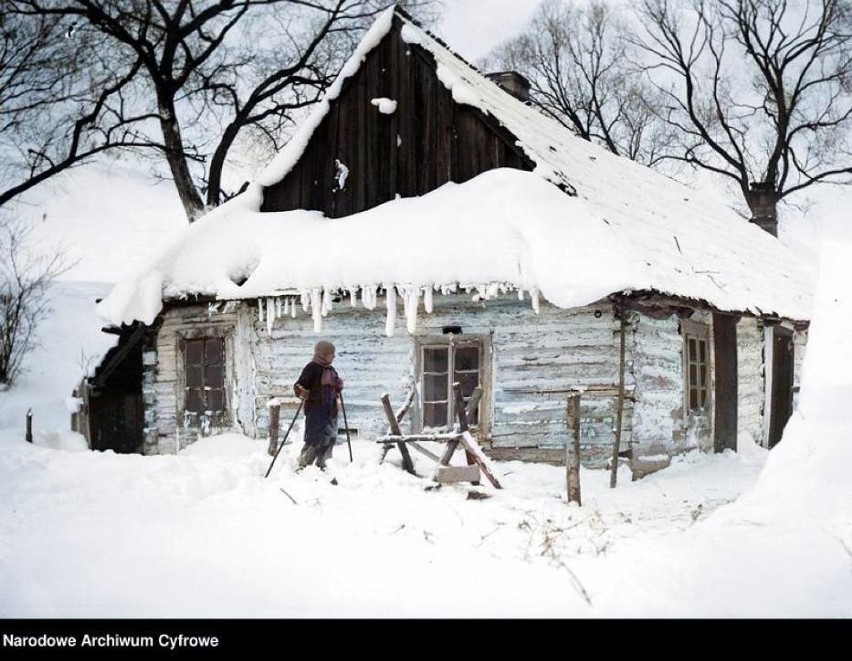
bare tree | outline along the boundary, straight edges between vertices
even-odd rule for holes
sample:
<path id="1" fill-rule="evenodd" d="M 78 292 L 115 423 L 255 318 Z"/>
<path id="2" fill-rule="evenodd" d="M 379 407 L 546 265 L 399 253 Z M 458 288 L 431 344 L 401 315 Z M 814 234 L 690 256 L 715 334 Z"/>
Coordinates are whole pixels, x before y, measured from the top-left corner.
<path id="1" fill-rule="evenodd" d="M 34 248 L 28 227 L 16 221 L 6 221 L 0 228 L 0 389 L 5 389 L 12 385 L 22 371 L 25 357 L 37 346 L 36 330 L 50 312 L 48 290 L 53 281 L 70 267 L 61 251 L 48 254 L 39 254 Z"/>
<path id="2" fill-rule="evenodd" d="M 205 211 L 204 188 L 208 205 L 218 204 L 226 194 L 222 189 L 223 169 L 238 135 L 248 127 L 272 139 L 292 118 L 292 113 L 315 101 L 344 61 L 342 53 L 330 47 L 344 38 L 361 33 L 369 20 L 390 3 L 383 0 L 133 0 L 9 0 L 14 10 L 23 14 L 71 18 L 97 32 L 106 43 L 116 46 L 125 62 L 138 60 L 153 107 L 149 110 L 159 130 L 149 146 L 161 148 L 188 218 L 192 221 Z"/>
<path id="3" fill-rule="evenodd" d="M 111 148 L 143 145 L 133 127 L 139 118 L 128 116 L 124 109 L 130 84 L 139 69 L 139 62 L 132 60 L 117 65 L 107 53 L 84 32 L 77 32 L 73 23 L 60 16 L 24 16 L 11 12 L 6 4 L 0 10 L 0 163 L 0 207 L 48 178 Z"/>
<path id="4" fill-rule="evenodd" d="M 517 70 L 531 81 L 531 100 L 539 109 L 583 138 L 601 144 L 614 153 L 651 165 L 657 163 L 667 152 L 672 140 L 672 132 L 668 126 L 658 121 L 655 106 L 657 100 L 654 91 L 635 70 L 628 56 L 627 43 L 623 37 L 625 26 L 606 4 L 598 2 L 580 6 L 558 0 L 546 0 L 536 11 L 528 28 L 520 35 L 497 47 L 485 63 L 488 67 Z"/>
<path id="5" fill-rule="evenodd" d="M 651 72 L 657 88 L 668 98 L 666 120 L 679 130 L 683 145 L 676 158 L 727 177 L 738 185 L 751 211 L 753 220 L 773 234 L 777 231 L 777 203 L 786 196 L 822 181 L 849 182 L 852 166 L 849 138 L 852 125 L 852 8 L 848 0 L 761 0 L 717 0 L 713 1 L 643 0 L 640 15 L 645 34 L 633 41 L 652 58 Z"/>

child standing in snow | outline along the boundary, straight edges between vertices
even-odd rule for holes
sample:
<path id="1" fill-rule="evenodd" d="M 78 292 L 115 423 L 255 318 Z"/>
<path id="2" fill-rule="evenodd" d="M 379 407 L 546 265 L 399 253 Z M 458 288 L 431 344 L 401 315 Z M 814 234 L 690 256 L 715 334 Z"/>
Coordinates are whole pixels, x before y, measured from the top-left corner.
<path id="1" fill-rule="evenodd" d="M 306 423 L 304 437 L 304 445 L 299 458 L 299 471 L 315 461 L 317 466 L 323 471 L 336 443 L 337 429 L 338 399 L 343 387 L 343 382 L 332 365 L 335 355 L 335 347 L 330 341 L 321 340 L 315 345 L 313 358 L 304 368 L 299 378 L 294 385 L 294 393 L 305 402 Z"/>

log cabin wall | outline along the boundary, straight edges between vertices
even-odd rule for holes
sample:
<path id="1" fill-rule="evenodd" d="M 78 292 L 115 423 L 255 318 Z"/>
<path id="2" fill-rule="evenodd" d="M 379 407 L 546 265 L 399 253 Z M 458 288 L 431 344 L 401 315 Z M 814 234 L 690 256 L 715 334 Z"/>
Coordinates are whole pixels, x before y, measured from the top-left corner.
<path id="1" fill-rule="evenodd" d="M 793 336 L 794 346 L 794 387 L 793 410 L 797 410 L 799 399 L 798 395 L 801 385 L 802 369 L 803 363 L 806 353 L 806 347 L 808 339 L 808 334 L 807 330 L 794 330 Z"/>
<path id="2" fill-rule="evenodd" d="M 632 441 L 633 449 L 632 468 L 635 479 L 668 465 L 675 448 L 684 446 L 686 442 L 686 429 L 684 419 L 684 393 L 682 345 L 678 318 L 675 314 L 659 320 L 643 315 L 634 315 L 632 327 L 632 349 L 630 353 L 631 376 L 635 386 L 636 401 L 633 411 L 633 428 Z"/>
<path id="3" fill-rule="evenodd" d="M 242 340 L 235 342 L 238 317 L 234 312 L 212 314 L 207 304 L 174 306 L 163 313 L 159 327 L 143 353 L 143 387 L 145 454 L 174 454 L 193 442 L 202 434 L 214 434 L 229 431 L 244 431 L 237 419 L 240 409 L 237 382 L 248 385 L 253 381 L 250 368 L 249 346 Z M 222 337 L 225 341 L 225 365 L 226 407 L 229 412 L 223 420 L 216 420 L 207 428 L 184 412 L 184 398 L 183 355 L 180 348 L 182 339 L 202 338 L 211 336 Z"/>
<path id="4" fill-rule="evenodd" d="M 295 318 L 288 315 L 275 319 L 270 332 L 255 300 L 220 304 L 214 313 L 205 304 L 168 309 L 155 339 L 143 355 L 147 454 L 174 453 L 199 437 L 199 427 L 187 424 L 181 409 L 181 337 L 217 334 L 226 338 L 228 403 L 227 423 L 209 432 L 236 431 L 258 439 L 267 437 L 269 398 L 280 397 L 284 422 L 294 414 L 298 405 L 291 388 L 319 338 L 330 339 L 337 347 L 336 367 L 346 383 L 345 396 L 348 423 L 360 438 L 373 438 L 387 431 L 380 400 L 385 392 L 399 409 L 415 381 L 416 338 L 440 336 L 451 327 L 456 338 L 487 337 L 484 412 L 490 423 L 482 440 L 487 452 L 495 458 L 564 463 L 564 445 L 568 437 L 565 405 L 568 388 L 615 386 L 618 382 L 619 322 L 609 301 L 565 311 L 542 301 L 539 314 L 513 294 L 475 303 L 469 295 L 435 295 L 432 314 L 420 313 L 415 337 L 409 336 L 400 302 L 394 336 L 385 336 L 384 296 L 380 296 L 375 311 L 351 306 L 348 298 L 336 303 L 325 318 L 322 332 L 316 333 L 311 315 L 299 309 Z M 634 311 L 628 313 L 622 449 L 632 450 L 632 468 L 636 478 L 668 465 L 673 455 L 696 447 L 713 450 L 712 425 L 695 425 L 684 419 L 683 344 L 679 319 L 675 314 L 659 320 Z M 763 418 L 762 321 L 744 316 L 737 326 L 738 357 L 739 429 L 760 438 Z M 588 390 L 581 398 L 581 460 L 587 467 L 602 467 L 610 459 L 618 398 L 612 391 L 599 396 Z M 711 313 L 696 310 L 690 321 L 711 325 Z M 301 417 L 291 434 L 294 441 L 300 441 L 304 426 Z M 412 432 L 412 413 L 402 421 L 403 433 Z M 799 332 L 796 339 L 803 344 L 806 333 Z"/>
<path id="5" fill-rule="evenodd" d="M 510 167 L 531 170 L 535 166 L 515 144 L 515 139 L 492 119 L 473 107 L 455 103 L 449 90 L 437 79 L 434 57 L 418 45 L 405 43 L 401 37 L 399 19 L 394 17 L 394 27 L 368 55 L 356 74 L 344 82 L 341 93 L 313 133 L 299 161 L 281 181 L 264 189 L 263 211 L 283 211 L 295 209 L 320 210 L 329 217 L 339 217 L 363 211 L 395 198 L 423 195 L 450 181 L 461 183 L 487 170 L 499 167 Z M 349 170 L 343 190 L 336 190 L 336 158 Z M 397 102 L 394 112 L 385 114 L 371 100 L 384 98 Z"/>
<path id="6" fill-rule="evenodd" d="M 738 435 L 748 435 L 756 444 L 761 444 L 763 435 L 764 394 L 763 357 L 763 323 L 754 317 L 742 317 L 737 325 L 738 371 Z"/>
<path id="7" fill-rule="evenodd" d="M 516 294 L 474 304 L 468 296 L 435 296 L 434 312 L 419 316 L 416 338 L 441 336 L 445 327 L 461 327 L 457 340 L 473 337 L 487 338 L 490 349 L 484 379 L 487 395 L 482 404 L 486 419 L 491 420 L 485 445 L 491 456 L 563 463 L 566 428 L 566 387 L 617 384 L 618 326 L 609 303 L 566 311 L 542 302 L 538 316 L 527 301 L 519 303 Z M 409 336 L 400 309 L 393 337 L 384 334 L 384 302 L 381 298 L 376 310 L 352 309 L 348 301 L 337 303 L 325 319 L 322 332 L 315 334 L 311 317 L 300 310 L 295 318 L 285 316 L 275 321 L 271 335 L 257 313 L 256 303 L 251 303 L 255 340 L 253 360 L 257 370 L 256 434 L 265 437 L 268 418 L 266 403 L 271 396 L 282 396 L 282 421 L 294 414 L 298 404 L 292 394 L 292 385 L 311 356 L 317 339 L 327 338 L 337 346 L 335 366 L 346 383 L 344 394 L 349 425 L 368 438 L 385 433 L 387 424 L 379 399 L 387 392 L 395 408 L 401 407 L 415 379 L 415 337 Z M 616 397 L 585 396 L 582 401 L 582 454 L 585 465 L 603 465 L 611 452 L 615 417 Z M 626 447 L 630 440 L 630 405 L 628 401 L 622 441 Z M 411 431 L 412 415 L 406 416 L 401 426 L 404 433 Z M 302 437 L 301 419 L 294 428 L 294 440 Z"/>

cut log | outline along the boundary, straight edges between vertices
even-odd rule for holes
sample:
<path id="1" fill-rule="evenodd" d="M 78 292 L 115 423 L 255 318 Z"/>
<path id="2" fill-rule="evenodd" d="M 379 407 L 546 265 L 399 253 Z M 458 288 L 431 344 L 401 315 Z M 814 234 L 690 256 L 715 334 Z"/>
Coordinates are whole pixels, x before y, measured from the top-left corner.
<path id="1" fill-rule="evenodd" d="M 440 483 L 451 483 L 464 481 L 475 483 L 480 480 L 480 469 L 476 464 L 469 466 L 438 466 L 434 479 Z"/>

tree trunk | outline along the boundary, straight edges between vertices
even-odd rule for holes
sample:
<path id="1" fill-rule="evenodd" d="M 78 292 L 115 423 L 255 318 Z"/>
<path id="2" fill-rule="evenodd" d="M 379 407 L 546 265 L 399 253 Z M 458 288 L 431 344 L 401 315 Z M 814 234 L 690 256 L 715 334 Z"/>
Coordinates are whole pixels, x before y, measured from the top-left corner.
<path id="1" fill-rule="evenodd" d="M 173 103 L 168 100 L 161 100 L 159 104 L 160 124 L 166 149 L 166 157 L 180 198 L 189 222 L 193 222 L 201 216 L 204 210 L 204 205 L 201 197 L 193 181 L 188 165 L 180 131 Z"/>
<path id="2" fill-rule="evenodd" d="M 235 121 L 227 126 L 215 150 L 211 160 L 208 176 L 208 180 L 207 203 L 209 207 L 214 207 L 219 205 L 222 201 L 221 182 L 225 159 L 233 143 L 237 136 L 239 129 Z"/>
<path id="3" fill-rule="evenodd" d="M 772 183 L 752 182 L 750 189 L 745 194 L 746 200 L 752 214 L 751 222 L 757 225 L 774 236 L 778 235 L 777 206 L 780 197 Z"/>

